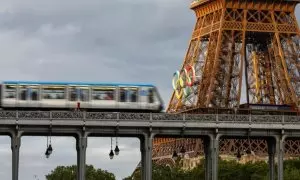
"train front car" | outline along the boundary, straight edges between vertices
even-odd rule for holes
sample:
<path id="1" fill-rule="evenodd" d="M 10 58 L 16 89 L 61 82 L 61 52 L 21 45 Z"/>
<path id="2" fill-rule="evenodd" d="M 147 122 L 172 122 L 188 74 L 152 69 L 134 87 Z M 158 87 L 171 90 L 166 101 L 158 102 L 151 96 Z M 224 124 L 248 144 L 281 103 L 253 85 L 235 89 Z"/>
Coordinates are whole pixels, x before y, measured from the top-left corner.
<path id="1" fill-rule="evenodd" d="M 157 89 L 154 85 L 148 84 L 132 84 L 110 83 L 91 83 L 59 82 L 41 82 L 19 81 L 5 81 L 1 87 L 1 107 L 4 109 L 37 110 L 72 110 L 77 109 L 85 111 L 103 111 L 124 112 L 122 111 L 131 112 L 161 112 L 163 108 L 163 102 Z"/>
<path id="2" fill-rule="evenodd" d="M 147 96 L 148 100 L 149 98 L 148 102 L 151 108 L 150 108 L 151 110 L 149 111 L 154 112 L 162 112 L 164 109 L 164 104 L 159 92 L 157 88 L 158 87 L 153 86 L 153 88 L 150 88 L 149 94 Z M 154 96 L 153 97 L 153 98 L 150 97 Z"/>

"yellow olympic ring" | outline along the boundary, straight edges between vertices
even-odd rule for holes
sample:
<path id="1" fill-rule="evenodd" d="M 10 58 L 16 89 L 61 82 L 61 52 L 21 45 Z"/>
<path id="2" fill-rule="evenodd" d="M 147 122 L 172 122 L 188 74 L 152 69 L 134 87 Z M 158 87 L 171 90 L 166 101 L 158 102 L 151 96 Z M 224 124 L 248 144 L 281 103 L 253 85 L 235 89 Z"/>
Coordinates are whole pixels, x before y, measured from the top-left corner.
<path id="1" fill-rule="evenodd" d="M 178 100 L 179 99 L 184 95 L 186 97 L 190 95 L 191 91 L 191 87 L 193 86 L 195 79 L 195 72 L 194 67 L 190 66 L 192 65 L 187 65 L 184 69 L 183 73 L 182 74 L 178 71 L 175 72 L 173 76 L 172 83 L 173 89 L 175 90 L 175 94 Z M 191 71 L 191 75 L 190 73 Z"/>

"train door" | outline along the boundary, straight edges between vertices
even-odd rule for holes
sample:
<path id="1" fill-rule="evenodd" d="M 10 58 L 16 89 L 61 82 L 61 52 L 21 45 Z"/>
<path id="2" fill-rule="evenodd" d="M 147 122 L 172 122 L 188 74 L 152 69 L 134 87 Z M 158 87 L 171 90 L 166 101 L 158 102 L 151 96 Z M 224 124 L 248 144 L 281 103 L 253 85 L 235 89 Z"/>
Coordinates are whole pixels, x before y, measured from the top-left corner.
<path id="1" fill-rule="evenodd" d="M 27 107 L 40 107 L 40 89 L 38 85 L 30 85 L 32 86 L 27 86 Z"/>
<path id="2" fill-rule="evenodd" d="M 28 96 L 29 97 L 28 89 L 27 85 L 19 85 L 18 98 L 18 107 L 24 108 L 28 107 L 29 103 L 28 100 L 29 100 Z"/>
<path id="3" fill-rule="evenodd" d="M 119 104 L 118 102 L 119 106 L 119 109 L 127 109 L 128 106 L 127 101 L 127 88 L 125 87 L 119 87 Z"/>
<path id="4" fill-rule="evenodd" d="M 119 87 L 119 109 L 130 110 L 134 109 L 138 109 L 139 108 L 138 95 L 138 88 L 136 87 Z"/>
<path id="5" fill-rule="evenodd" d="M 150 87 L 151 88 L 148 88 L 147 100 L 148 104 L 148 109 L 151 110 L 155 109 L 155 93 L 154 88 Z"/>
<path id="6" fill-rule="evenodd" d="M 138 88 L 136 87 L 128 87 L 126 93 L 127 108 L 130 109 L 139 109 L 139 105 L 138 100 L 139 100 L 138 93 Z"/>
<path id="7" fill-rule="evenodd" d="M 89 108 L 90 96 L 90 90 L 89 86 L 80 86 L 79 88 L 78 86 L 76 90 L 78 98 L 78 103 L 80 103 L 80 108 L 85 109 Z"/>
<path id="8" fill-rule="evenodd" d="M 140 109 L 146 110 L 148 107 L 147 108 L 148 104 L 148 97 L 147 99 L 148 93 L 148 87 L 140 87 L 139 90 L 139 103 Z"/>
<path id="9" fill-rule="evenodd" d="M 67 91 L 68 91 L 67 95 L 68 93 L 68 107 L 71 109 L 76 109 L 77 107 L 78 98 L 77 95 L 77 90 L 76 86 L 68 86 Z"/>

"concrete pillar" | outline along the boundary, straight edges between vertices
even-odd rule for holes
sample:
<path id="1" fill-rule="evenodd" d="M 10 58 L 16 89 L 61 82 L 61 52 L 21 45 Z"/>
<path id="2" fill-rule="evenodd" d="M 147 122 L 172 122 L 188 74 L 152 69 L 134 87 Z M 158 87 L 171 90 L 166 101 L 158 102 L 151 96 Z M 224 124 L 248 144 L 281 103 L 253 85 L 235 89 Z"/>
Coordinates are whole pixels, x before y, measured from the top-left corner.
<path id="1" fill-rule="evenodd" d="M 146 160 L 145 144 L 145 139 L 143 138 L 140 139 L 140 143 L 141 159 L 141 179 L 144 180 L 146 179 L 146 175 L 145 175 L 147 170 L 146 167 L 147 169 L 146 162 L 145 164 Z"/>
<path id="2" fill-rule="evenodd" d="M 268 155 L 269 171 L 269 179 L 271 180 L 275 180 L 275 161 L 274 161 L 276 149 L 276 143 L 275 139 L 269 139 L 267 140 L 268 148 Z"/>
<path id="3" fill-rule="evenodd" d="M 11 140 L 12 159 L 12 180 L 18 180 L 19 166 L 19 151 L 21 144 L 21 136 L 18 132 L 17 134 L 12 135 Z"/>
<path id="4" fill-rule="evenodd" d="M 151 135 L 145 135 L 145 156 L 146 160 L 145 165 L 146 172 L 145 173 L 145 180 L 152 180 L 152 143 L 154 134 L 149 134 Z"/>
<path id="5" fill-rule="evenodd" d="M 283 166 L 284 150 L 284 142 L 286 137 L 285 135 L 281 137 L 278 137 L 277 140 L 277 146 L 276 146 L 278 162 L 278 171 L 277 169 L 278 176 L 278 180 L 283 180 Z"/>
<path id="6" fill-rule="evenodd" d="M 205 180 L 211 180 L 211 167 L 212 169 L 211 164 L 212 166 L 211 159 L 211 145 L 210 145 L 211 143 L 209 138 L 203 138 L 203 142 L 205 157 Z"/>
<path id="7" fill-rule="evenodd" d="M 76 140 L 77 159 L 77 180 L 85 180 L 86 177 L 85 176 L 86 170 L 85 172 L 86 166 L 86 156 L 87 140 L 87 136 L 82 136 L 84 137 L 77 137 Z"/>
<path id="8" fill-rule="evenodd" d="M 212 170 L 211 168 L 212 176 L 212 180 L 218 180 L 218 166 L 219 150 L 219 143 L 220 135 L 219 134 L 211 136 L 210 143 L 211 141 L 211 148 Z"/>

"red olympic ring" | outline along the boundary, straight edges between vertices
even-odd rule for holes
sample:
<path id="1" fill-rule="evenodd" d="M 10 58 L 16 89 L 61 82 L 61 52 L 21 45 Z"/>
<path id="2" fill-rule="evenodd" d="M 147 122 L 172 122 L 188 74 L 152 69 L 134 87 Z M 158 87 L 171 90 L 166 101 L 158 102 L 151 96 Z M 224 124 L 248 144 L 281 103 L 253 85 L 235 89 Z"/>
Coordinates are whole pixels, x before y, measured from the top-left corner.
<path id="1" fill-rule="evenodd" d="M 175 94 L 178 99 L 180 99 L 184 94 L 186 98 L 190 94 L 191 90 L 191 88 L 194 84 L 196 77 L 194 67 L 190 65 L 186 65 L 181 73 L 178 71 L 175 72 L 173 76 L 172 83 L 173 89 L 175 90 Z"/>

